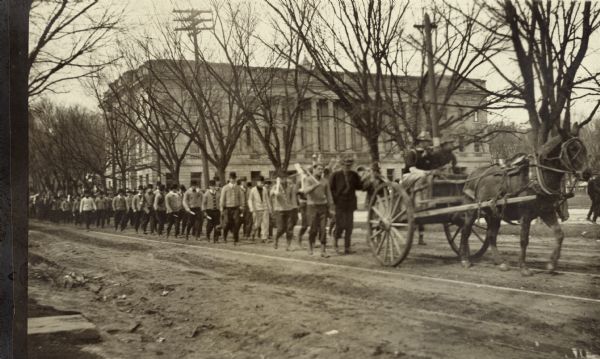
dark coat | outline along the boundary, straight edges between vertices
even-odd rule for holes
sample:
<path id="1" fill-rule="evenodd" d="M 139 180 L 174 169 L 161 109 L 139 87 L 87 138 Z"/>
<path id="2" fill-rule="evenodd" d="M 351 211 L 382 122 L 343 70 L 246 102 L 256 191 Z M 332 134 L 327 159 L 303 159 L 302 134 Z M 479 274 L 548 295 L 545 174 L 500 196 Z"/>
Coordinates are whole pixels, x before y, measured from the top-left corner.
<path id="1" fill-rule="evenodd" d="M 347 172 L 349 188 L 346 184 L 346 181 L 344 171 L 340 170 L 333 173 L 330 178 L 330 187 L 335 207 L 353 211 L 357 209 L 357 203 L 356 190 L 362 190 L 361 179 L 357 172 L 351 170 Z"/>

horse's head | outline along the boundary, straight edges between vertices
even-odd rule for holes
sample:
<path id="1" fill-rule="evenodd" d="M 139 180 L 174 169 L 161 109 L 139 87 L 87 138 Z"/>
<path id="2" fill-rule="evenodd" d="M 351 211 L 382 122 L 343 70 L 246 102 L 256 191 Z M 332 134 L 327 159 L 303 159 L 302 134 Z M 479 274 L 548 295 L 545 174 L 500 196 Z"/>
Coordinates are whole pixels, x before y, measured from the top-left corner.
<path id="1" fill-rule="evenodd" d="M 557 170 L 561 172 L 574 174 L 579 179 L 588 180 L 591 174 L 588 164 L 587 148 L 579 138 L 579 128 L 576 123 L 570 132 L 563 131 L 559 135 L 551 137 L 543 146 L 539 154 L 539 162 L 544 166 Z"/>

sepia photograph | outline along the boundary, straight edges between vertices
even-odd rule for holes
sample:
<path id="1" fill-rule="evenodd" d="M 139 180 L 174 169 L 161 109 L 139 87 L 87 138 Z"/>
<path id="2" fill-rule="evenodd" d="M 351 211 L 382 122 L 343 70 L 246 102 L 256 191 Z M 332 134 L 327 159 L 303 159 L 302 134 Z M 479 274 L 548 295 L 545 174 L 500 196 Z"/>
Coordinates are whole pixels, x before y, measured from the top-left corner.
<path id="1" fill-rule="evenodd" d="M 0 149 L 0 359 L 154 359 L 413 358 L 418 359 L 551 358 L 600 359 L 600 5 L 598 1 L 475 0 L 1 0 Z"/>

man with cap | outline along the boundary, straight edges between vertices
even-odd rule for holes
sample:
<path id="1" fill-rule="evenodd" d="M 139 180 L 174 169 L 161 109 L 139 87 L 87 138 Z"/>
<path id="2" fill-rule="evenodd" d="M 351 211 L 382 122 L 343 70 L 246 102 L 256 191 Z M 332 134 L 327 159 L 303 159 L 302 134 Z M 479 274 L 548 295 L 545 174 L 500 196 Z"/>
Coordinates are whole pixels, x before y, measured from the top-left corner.
<path id="1" fill-rule="evenodd" d="M 318 235 L 321 243 L 321 257 L 328 257 L 326 250 L 326 229 L 327 219 L 332 211 L 334 206 L 331 191 L 328 180 L 323 177 L 324 166 L 318 162 L 313 167 L 313 171 L 312 175 L 305 176 L 302 180 L 302 191 L 306 194 L 307 200 L 307 208 L 308 222 L 310 226 L 309 235 L 309 244 L 308 253 L 312 256 L 315 240 Z"/>
<path id="2" fill-rule="evenodd" d="M 136 234 L 139 232 L 139 228 L 141 223 L 141 217 L 143 212 L 142 209 L 143 199 L 144 193 L 144 189 L 143 185 L 138 185 L 138 191 L 132 196 L 133 223 Z"/>
<path id="3" fill-rule="evenodd" d="M 251 236 L 253 240 L 257 237 L 258 231 L 260 231 L 261 240 L 263 244 L 267 241 L 269 230 L 269 207 L 268 203 L 270 200 L 268 191 L 264 186 L 264 177 L 260 176 L 257 181 L 256 186 L 252 187 L 248 196 L 248 207 L 253 219 L 252 232 Z"/>
<path id="4" fill-rule="evenodd" d="M 253 222 L 253 218 L 248 206 L 245 206 L 243 216 L 243 223 L 242 230 L 243 236 L 247 239 L 251 238 Z M 247 181 L 242 187 L 245 197 L 246 204 L 248 202 L 250 193 L 253 186 L 251 182 Z"/>
<path id="5" fill-rule="evenodd" d="M 216 186 L 216 180 L 209 180 L 209 188 L 205 192 L 203 196 L 202 203 L 202 207 L 205 213 L 207 221 L 206 230 L 207 239 L 210 243 L 211 238 L 211 234 L 214 229 L 213 240 L 215 244 L 218 240 L 219 235 L 218 232 L 217 227 L 220 226 L 220 221 L 221 215 L 219 207 L 220 193 Z"/>
<path id="6" fill-rule="evenodd" d="M 93 219 L 93 215 L 97 208 L 95 202 L 94 198 L 91 197 L 89 191 L 85 191 L 84 196 L 81 200 L 80 204 L 80 208 L 79 210 L 84 220 L 86 226 L 86 230 L 89 231 L 90 229 L 90 225 Z"/>
<path id="7" fill-rule="evenodd" d="M 431 156 L 431 150 L 430 148 L 432 143 L 431 138 L 428 132 L 422 131 L 415 140 L 415 146 L 407 151 L 405 158 L 405 166 L 402 171 L 403 175 L 403 182 L 406 187 L 410 187 L 419 179 L 425 176 L 428 171 L 432 169 Z"/>
<path id="8" fill-rule="evenodd" d="M 344 232 L 344 254 L 350 254 L 351 238 L 353 227 L 353 214 L 357 207 L 357 203 L 356 190 L 362 190 L 361 179 L 357 172 L 353 171 L 352 168 L 354 161 L 351 157 L 347 157 L 342 162 L 342 169 L 333 173 L 330 178 L 330 184 L 333 201 L 335 204 L 335 216 L 334 247 L 339 254 L 338 241 L 341 237 Z"/>
<path id="9" fill-rule="evenodd" d="M 165 195 L 165 203 L 167 218 L 168 225 L 167 226 L 166 238 L 168 239 L 170 235 L 173 224 L 175 226 L 174 234 L 176 239 L 180 233 L 180 226 L 181 220 L 184 214 L 182 202 L 182 197 L 179 192 L 180 186 L 176 184 L 173 184 L 169 193 Z"/>
<path id="10" fill-rule="evenodd" d="M 166 219 L 166 201 L 165 196 L 166 186 L 162 184 L 157 184 L 157 188 L 154 192 L 154 201 L 153 205 L 155 217 L 156 227 L 156 232 L 158 236 L 162 236 Z"/>
<path id="11" fill-rule="evenodd" d="M 454 139 L 449 136 L 443 136 L 440 145 L 441 147 L 437 150 L 434 151 L 431 157 L 431 168 L 443 171 L 446 170 L 450 173 L 457 173 L 458 171 L 456 166 L 457 162 L 456 156 L 452 152 L 454 143 Z"/>
<path id="12" fill-rule="evenodd" d="M 105 197 L 103 191 L 99 191 L 98 195 L 95 199 L 96 211 L 96 228 L 104 228 L 105 224 L 106 216 L 106 212 L 107 202 Z"/>
<path id="13" fill-rule="evenodd" d="M 141 226 L 144 234 L 148 234 L 147 229 L 148 229 L 148 225 L 150 222 L 150 230 L 151 234 L 154 234 L 156 227 L 156 221 L 154 209 L 154 200 L 155 196 L 152 184 L 148 184 L 146 189 L 142 197 L 141 210 L 142 208 L 142 222 Z"/>
<path id="14" fill-rule="evenodd" d="M 192 180 L 189 190 L 188 188 L 183 196 L 183 206 L 186 212 L 187 219 L 185 231 L 186 239 L 189 239 L 190 232 L 191 230 L 197 241 L 201 231 L 203 219 L 202 208 L 202 203 L 203 195 L 199 188 L 196 180 Z"/>
<path id="15" fill-rule="evenodd" d="M 223 217 L 223 238 L 226 243 L 228 232 L 232 232 L 234 237 L 234 245 L 237 245 L 239 238 L 239 232 L 241 216 L 241 212 L 245 205 L 245 197 L 240 186 L 237 185 L 237 176 L 235 172 L 230 172 L 229 181 L 221 190 L 219 206 Z"/>
<path id="16" fill-rule="evenodd" d="M 125 227 L 125 222 L 124 218 L 126 213 L 128 209 L 127 201 L 124 195 L 125 191 L 124 189 L 120 189 L 117 195 L 113 198 L 112 203 L 112 207 L 114 214 L 114 222 L 115 232 L 118 228 L 120 224 L 121 228 L 121 231 L 123 231 Z"/>
<path id="17" fill-rule="evenodd" d="M 275 235 L 275 239 L 274 248 L 277 249 L 279 239 L 285 232 L 287 245 L 285 250 L 289 251 L 290 249 L 293 236 L 293 230 L 297 220 L 297 190 L 295 184 L 289 180 L 285 172 L 282 171 L 277 174 L 276 183 L 272 188 L 270 193 L 277 231 Z"/>

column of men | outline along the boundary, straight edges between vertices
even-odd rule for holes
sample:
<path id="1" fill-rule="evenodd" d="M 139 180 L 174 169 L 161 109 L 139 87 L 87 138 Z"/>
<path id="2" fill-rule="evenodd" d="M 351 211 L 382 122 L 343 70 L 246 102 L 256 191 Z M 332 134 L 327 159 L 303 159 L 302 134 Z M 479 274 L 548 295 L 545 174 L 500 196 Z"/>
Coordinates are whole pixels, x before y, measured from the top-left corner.
<path id="1" fill-rule="evenodd" d="M 289 176 L 284 172 L 275 173 L 273 181 L 261 177 L 256 180 L 256 184 L 238 180 L 235 172 L 230 173 L 226 184 L 222 188 L 216 180 L 210 180 L 208 188 L 200 189 L 197 182 L 192 181 L 189 188 L 176 184 L 167 189 L 163 184 L 139 186 L 137 191 L 122 189 L 113 194 L 100 191 L 95 194 L 87 191 L 81 197 L 77 194 L 70 196 L 45 194 L 33 196 L 31 206 L 32 215 L 40 219 L 60 223 L 73 223 L 89 230 L 93 223 L 98 228 L 112 227 L 115 231 L 124 231 L 129 227 L 137 233 L 189 240 L 191 236 L 197 240 L 204 239 L 216 243 L 221 239 L 226 243 L 231 235 L 235 246 L 242 240 L 265 243 L 272 240 L 274 249 L 279 248 L 280 240 L 285 236 L 285 250 L 291 250 L 294 237 L 294 228 L 300 224 L 296 237 L 298 246 L 302 248 L 302 239 L 308 230 L 308 253 L 312 255 L 318 238 L 322 256 L 326 258 L 327 226 L 336 228 L 332 232 L 334 250 L 340 254 L 350 254 L 353 219 L 353 213 L 357 208 L 356 190 L 362 190 L 359 175 L 351 169 L 353 162 L 350 158 L 343 160 L 341 169 L 333 172 L 321 163 L 317 163 L 303 173 Z M 343 238 L 343 251 L 338 246 L 338 241 Z M 206 232 L 204 237 L 202 231 L 204 223 Z"/>

